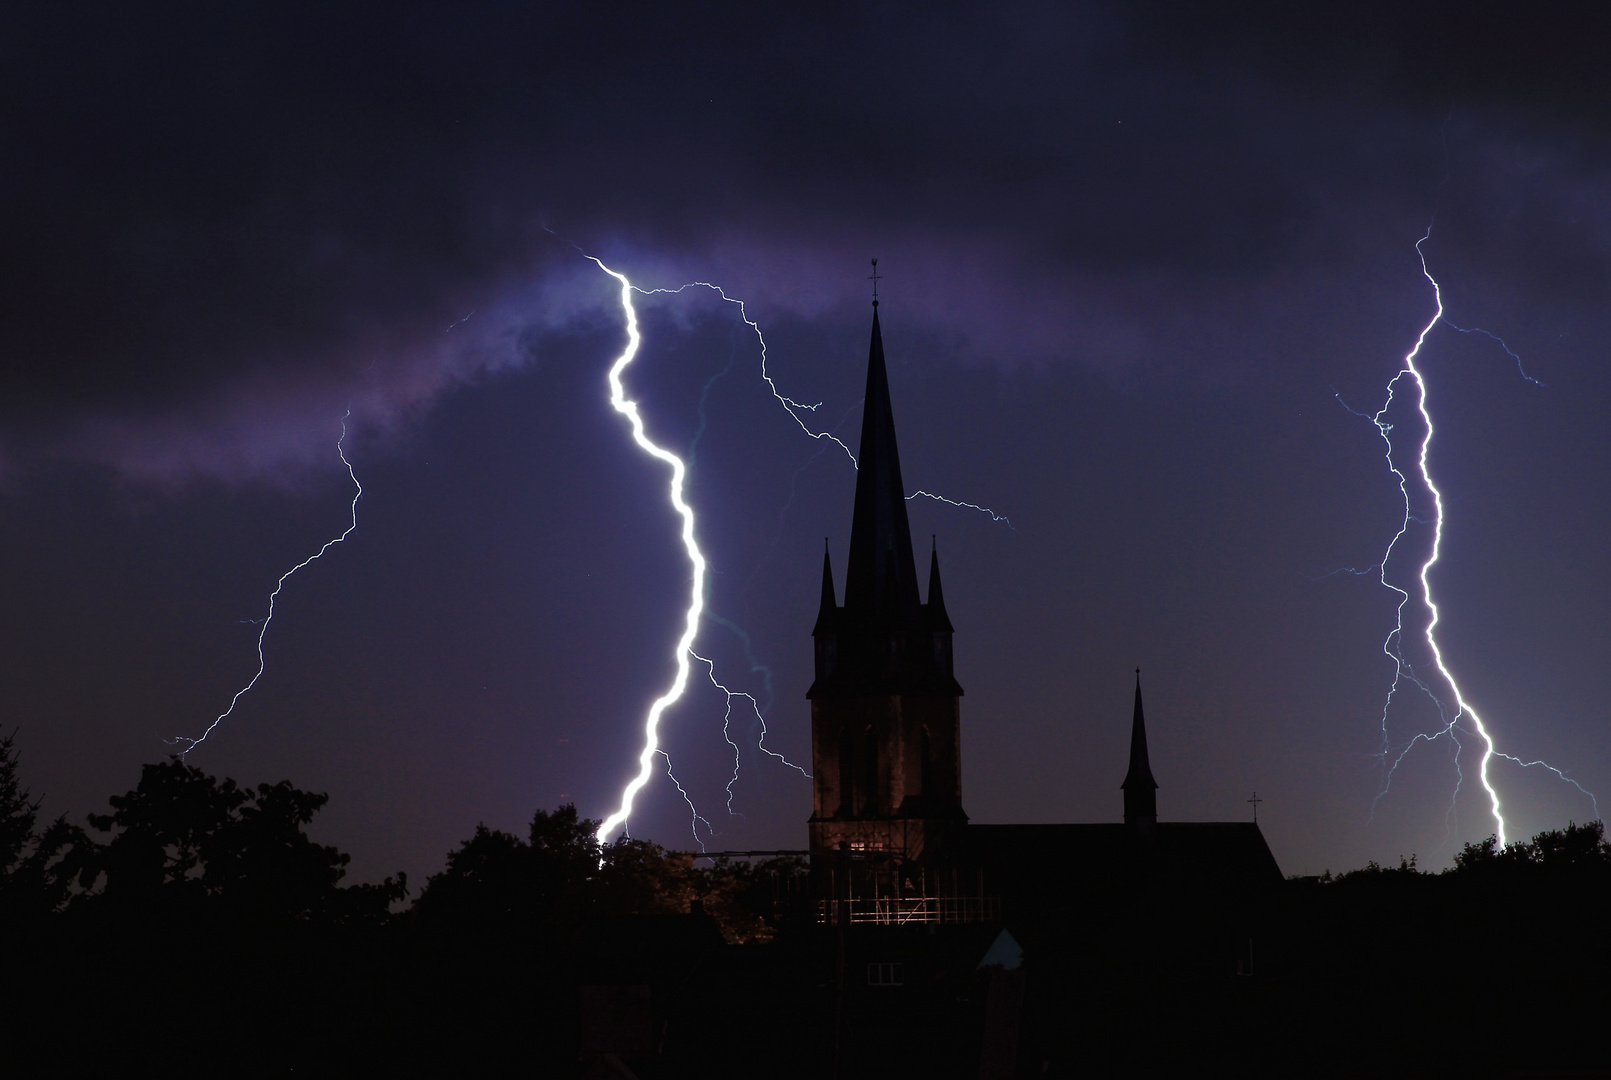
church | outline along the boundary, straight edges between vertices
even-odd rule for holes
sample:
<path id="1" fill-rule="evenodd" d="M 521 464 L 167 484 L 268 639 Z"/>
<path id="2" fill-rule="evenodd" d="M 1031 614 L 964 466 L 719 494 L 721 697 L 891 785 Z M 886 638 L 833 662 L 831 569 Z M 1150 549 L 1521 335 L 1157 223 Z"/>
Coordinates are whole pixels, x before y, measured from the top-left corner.
<path id="1" fill-rule="evenodd" d="M 770 944 L 727 947 L 701 901 L 688 916 L 612 929 L 593 943 L 581 1013 L 582 1057 L 590 1076 L 963 1077 L 984 1080 L 1083 1074 L 1117 1060 L 1131 1077 L 1199 1072 L 1206 1049 L 1257 1027 L 1247 992 L 1277 984 L 1250 977 L 1269 954 L 1280 971 L 1283 877 L 1256 824 L 1160 822 L 1137 671 L 1128 766 L 1114 761 L 1116 821 L 1088 824 L 975 824 L 963 809 L 961 700 L 938 552 L 931 547 L 924 591 L 910 533 L 885 356 L 875 299 L 850 542 L 841 604 L 832 560 L 824 553 L 810 701 L 813 789 L 808 852 L 703 852 L 705 858 L 788 856 L 774 877 L 777 938 Z M 804 882 L 792 856 L 809 856 Z"/>
<path id="2" fill-rule="evenodd" d="M 1157 785 L 1150 767 L 1138 669 L 1128 765 L 1122 781 L 1122 822 L 1061 825 L 971 825 L 962 804 L 961 689 L 953 670 L 953 625 L 946 610 L 937 547 L 931 548 L 926 593 L 921 595 L 901 473 L 888 377 L 875 297 L 849 552 L 841 606 L 830 557 L 824 552 L 820 605 L 814 627 L 815 677 L 810 688 L 813 808 L 808 827 L 813 889 L 823 923 L 893 925 L 996 923 L 1028 928 L 1097 916 L 1099 912 L 1166 897 L 1229 901 L 1280 885 L 1283 877 L 1256 823 L 1177 823 L 1157 820 Z"/>

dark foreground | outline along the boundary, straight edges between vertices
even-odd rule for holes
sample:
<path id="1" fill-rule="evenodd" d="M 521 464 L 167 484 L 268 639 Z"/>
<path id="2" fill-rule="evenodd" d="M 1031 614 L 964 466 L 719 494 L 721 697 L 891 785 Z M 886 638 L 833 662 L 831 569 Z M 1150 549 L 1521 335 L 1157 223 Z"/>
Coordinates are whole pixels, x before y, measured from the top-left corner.
<path id="1" fill-rule="evenodd" d="M 1001 927 L 794 929 L 767 945 L 728 945 L 703 915 L 627 917 L 580 926 L 563 942 L 539 935 L 425 933 L 404 922 L 349 930 L 61 919 L 5 946 L 3 1014 L 5 1075 L 464 1076 L 823 1077 L 838 1076 L 1254 1075 L 1258 1076 L 1611 1075 L 1605 1014 L 1611 945 L 1604 894 L 1550 886 L 1471 888 L 1449 877 L 1292 885 L 1259 913 L 1250 974 L 1236 974 L 1238 943 L 1189 941 L 1154 920 L 1182 915 L 1171 903 L 1098 924 L 1073 924 L 1026 933 L 1019 967 L 978 967 Z"/>
<path id="2" fill-rule="evenodd" d="M 147 766 L 139 786 L 87 821 L 100 838 L 66 821 L 44 824 L 18 781 L 12 740 L 0 736 L 0 1077 L 291 1076 L 783 1077 L 1342 1076 L 1611 1076 L 1611 850 L 1598 823 L 1547 833 L 1508 848 L 1469 844 L 1447 873 L 1373 867 L 1341 876 L 1236 888 L 1104 861 L 1076 845 L 1019 851 L 993 923 L 820 926 L 808 867 L 796 859 L 708 864 L 635 840 L 601 846 L 572 806 L 535 814 L 526 838 L 480 827 L 415 894 L 401 875 L 377 885 L 343 885 L 346 854 L 311 842 L 304 828 L 326 799 L 283 783 L 244 788 L 176 762 Z"/>

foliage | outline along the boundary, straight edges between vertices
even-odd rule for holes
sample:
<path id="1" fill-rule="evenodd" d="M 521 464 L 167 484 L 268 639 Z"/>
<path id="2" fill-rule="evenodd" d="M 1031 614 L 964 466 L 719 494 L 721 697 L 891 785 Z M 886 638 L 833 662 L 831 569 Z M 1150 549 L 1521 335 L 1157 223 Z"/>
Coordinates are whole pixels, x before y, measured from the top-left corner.
<path id="1" fill-rule="evenodd" d="M 1424 875 L 1417 868 L 1417 857 L 1413 854 L 1406 859 L 1402 855 L 1398 867 L 1384 867 L 1372 859 L 1365 867 L 1333 876 L 1328 869 L 1321 877 L 1322 883 L 1342 883 L 1363 884 L 1369 882 L 1381 882 L 1411 879 Z"/>
<path id="2" fill-rule="evenodd" d="M 1542 831 L 1527 841 L 1514 841 L 1501 848 L 1493 834 L 1478 843 L 1466 843 L 1455 857 L 1453 866 L 1436 875 L 1417 870 L 1415 855 L 1401 861 L 1396 868 L 1371 861 L 1365 867 L 1333 876 L 1329 870 L 1321 878 L 1322 883 L 1384 884 L 1441 877 L 1456 882 L 1468 881 L 1591 884 L 1611 884 L 1611 842 L 1606 841 L 1603 823 L 1594 821 L 1583 824 L 1570 823 L 1563 829 Z"/>
<path id="3" fill-rule="evenodd" d="M 536 932 L 570 926 L 583 917 L 601 914 L 645 914 L 687 911 L 687 861 L 645 841 L 624 839 L 603 847 L 596 840 L 598 822 L 580 818 L 573 805 L 562 806 L 552 814 L 540 810 L 535 814 L 526 839 L 479 824 L 473 836 L 448 855 L 446 869 L 429 878 L 413 910 L 421 926 L 493 931 L 524 929 Z"/>
<path id="4" fill-rule="evenodd" d="M 429 879 L 412 912 L 420 927 L 433 929 L 564 934 L 590 919 L 640 915 L 686 914 L 699 909 L 713 919 L 727 941 L 762 941 L 771 939 L 781 897 L 800 899 L 803 868 L 796 860 L 776 860 L 755 866 L 722 861 L 707 869 L 696 868 L 692 855 L 668 851 L 650 842 L 623 837 L 606 846 L 596 840 L 599 821 L 582 818 L 569 803 L 550 813 L 539 809 L 533 818 L 526 840 L 482 824 L 448 856 L 446 869 Z"/>
<path id="5" fill-rule="evenodd" d="M 112 908 L 191 908 L 256 920 L 283 921 L 337 921 L 383 918 L 389 905 L 407 894 L 405 875 L 387 879 L 381 884 L 339 888 L 349 857 L 332 846 L 315 844 L 303 831 L 329 796 L 297 790 L 287 781 L 242 789 L 231 778 L 219 781 L 178 759 L 144 766 L 137 789 L 109 799 L 113 813 L 88 815 L 92 827 L 115 835 L 97 850 L 90 872 L 105 874 L 105 887 L 97 901 Z"/>
<path id="6" fill-rule="evenodd" d="M 719 860 L 701 875 L 702 905 L 717 922 L 728 941 L 737 944 L 761 944 L 771 941 L 779 934 L 815 924 L 816 911 L 808 890 L 808 868 L 805 860 L 794 857 L 780 857 L 753 863 Z"/>
<path id="7" fill-rule="evenodd" d="M 1570 823 L 1563 829 L 1540 832 L 1529 841 L 1511 843 L 1499 849 L 1496 837 L 1492 836 L 1477 844 L 1467 843 L 1456 857 L 1451 873 L 1459 876 L 1544 881 L 1611 881 L 1611 843 L 1606 842 L 1603 825 L 1599 820 L 1582 824 Z"/>
<path id="8" fill-rule="evenodd" d="M 60 911 L 71 897 L 75 880 L 84 874 L 92 845 L 81 828 L 59 817 L 41 833 L 37 829 L 37 815 L 41 804 L 20 783 L 14 733 L 0 737 L 0 923 Z"/>

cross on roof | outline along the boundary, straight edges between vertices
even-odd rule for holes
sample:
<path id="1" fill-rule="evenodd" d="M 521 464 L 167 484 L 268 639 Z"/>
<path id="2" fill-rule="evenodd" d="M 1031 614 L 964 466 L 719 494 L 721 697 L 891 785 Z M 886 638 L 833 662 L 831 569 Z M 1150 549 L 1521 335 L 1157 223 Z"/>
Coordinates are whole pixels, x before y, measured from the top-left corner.
<path id="1" fill-rule="evenodd" d="M 1259 803 L 1265 801 L 1257 796 L 1254 790 L 1253 797 L 1245 801 L 1253 805 L 1253 822 L 1257 824 L 1257 808 Z"/>
<path id="2" fill-rule="evenodd" d="M 882 276 L 877 271 L 878 259 L 871 259 L 872 273 L 869 278 L 873 283 L 873 304 L 876 308 L 878 304 L 877 293 L 877 283 Z"/>

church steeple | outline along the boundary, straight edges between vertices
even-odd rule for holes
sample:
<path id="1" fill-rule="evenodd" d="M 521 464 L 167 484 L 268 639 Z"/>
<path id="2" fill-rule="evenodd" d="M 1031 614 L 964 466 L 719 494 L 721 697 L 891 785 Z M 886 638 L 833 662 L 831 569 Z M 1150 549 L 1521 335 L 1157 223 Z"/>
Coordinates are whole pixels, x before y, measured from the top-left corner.
<path id="1" fill-rule="evenodd" d="M 1157 822 L 1156 799 L 1157 784 L 1150 770 L 1139 679 L 1139 667 L 1137 669 L 1129 765 L 1129 769 L 1121 786 L 1124 797 L 1124 824 L 1149 833 Z"/>
<path id="2" fill-rule="evenodd" d="M 875 300 L 843 606 L 836 606 L 831 566 L 825 554 L 819 612 L 815 626 L 816 677 L 807 695 L 811 701 L 814 792 L 809 844 L 813 853 L 879 852 L 887 862 L 858 863 L 856 873 L 882 875 L 875 889 L 899 888 L 892 867 L 909 874 L 916 861 L 941 850 L 966 819 L 961 798 L 960 687 L 953 676 L 953 628 L 945 608 L 936 553 L 931 554 L 928 600 L 922 603 L 901 474 L 880 323 Z M 855 868 L 836 860 L 832 865 L 849 874 Z"/>
<path id="3" fill-rule="evenodd" d="M 889 626 L 912 625 L 920 603 L 903 480 L 901 474 L 885 359 L 878 313 L 874 310 L 859 451 L 845 600 L 846 616 Z"/>
<path id="4" fill-rule="evenodd" d="M 826 537 L 825 544 L 819 613 L 817 620 L 812 632 L 814 637 L 820 637 L 826 634 L 831 634 L 835 628 L 837 608 L 834 582 Z"/>
<path id="5" fill-rule="evenodd" d="M 932 538 L 930 575 L 926 606 L 931 629 L 936 632 L 950 633 L 955 631 L 949 619 L 944 603 L 937 553 L 937 541 Z"/>
<path id="6" fill-rule="evenodd" d="M 835 607 L 831 571 L 825 556 L 822 598 L 813 634 L 817 641 L 817 672 L 809 697 L 914 693 L 962 694 L 952 672 L 951 628 L 939 586 L 937 555 L 931 557 L 929 602 L 925 605 L 920 597 L 878 313 L 874 308 L 850 543 L 843 607 Z"/>

